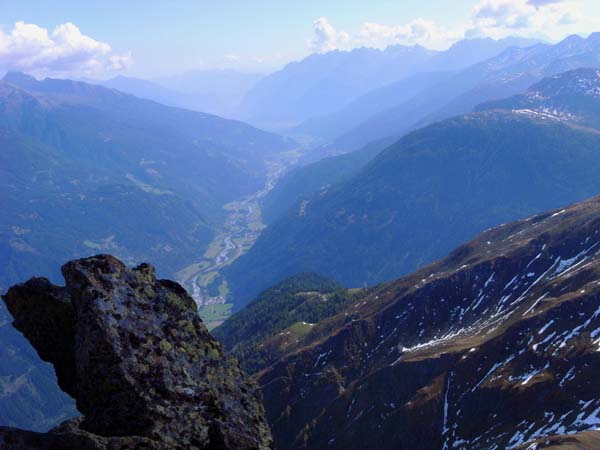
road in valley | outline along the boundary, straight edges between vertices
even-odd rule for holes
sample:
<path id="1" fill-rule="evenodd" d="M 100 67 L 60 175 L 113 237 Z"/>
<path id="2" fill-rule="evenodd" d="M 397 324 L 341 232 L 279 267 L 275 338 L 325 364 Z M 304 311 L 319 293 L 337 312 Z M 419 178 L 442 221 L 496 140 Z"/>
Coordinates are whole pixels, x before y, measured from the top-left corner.
<path id="1" fill-rule="evenodd" d="M 297 157 L 287 157 L 268 162 L 268 173 L 264 187 L 251 195 L 225 205 L 227 215 L 223 225 L 200 262 L 184 271 L 186 275 L 182 276 L 180 281 L 189 291 L 199 307 L 227 302 L 223 295 L 210 295 L 208 286 L 222 267 L 230 263 L 250 248 L 256 240 L 264 227 L 261 221 L 260 202 L 273 188 L 286 169 L 296 161 Z"/>

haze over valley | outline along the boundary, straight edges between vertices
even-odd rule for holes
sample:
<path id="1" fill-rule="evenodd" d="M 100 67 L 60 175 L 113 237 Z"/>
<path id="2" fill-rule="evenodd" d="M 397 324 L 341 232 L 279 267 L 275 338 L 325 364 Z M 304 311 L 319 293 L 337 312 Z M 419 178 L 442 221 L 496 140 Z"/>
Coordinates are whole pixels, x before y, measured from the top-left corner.
<path id="1" fill-rule="evenodd" d="M 600 449 L 600 265 L 600 6 L 589 0 L 463 0 L 457 1 L 305 4 L 267 1 L 253 7 L 233 1 L 208 6 L 186 1 L 167 5 L 115 4 L 85 7 L 61 0 L 46 12 L 27 0 L 8 4 L 0 32 L 0 294 L 0 448 L 13 449 L 365 449 Z"/>

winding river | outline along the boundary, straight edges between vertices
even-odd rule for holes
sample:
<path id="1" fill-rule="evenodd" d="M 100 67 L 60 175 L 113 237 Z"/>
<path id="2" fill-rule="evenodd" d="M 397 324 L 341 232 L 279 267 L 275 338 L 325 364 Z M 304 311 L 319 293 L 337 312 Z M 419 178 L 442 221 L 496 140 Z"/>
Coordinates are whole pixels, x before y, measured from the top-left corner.
<path id="1" fill-rule="evenodd" d="M 213 273 L 218 273 L 221 268 L 230 263 L 250 248 L 259 236 L 263 227 L 260 214 L 260 202 L 274 187 L 287 168 L 295 162 L 296 158 L 282 158 L 268 162 L 268 171 L 265 184 L 262 189 L 246 197 L 230 203 L 224 207 L 228 212 L 224 223 L 209 248 L 219 248 L 214 256 L 208 258 L 204 256 L 197 270 L 192 273 L 188 273 L 187 278 L 180 281 L 186 286 L 199 307 L 217 303 L 225 303 L 226 299 L 221 296 L 211 296 L 201 280 Z"/>

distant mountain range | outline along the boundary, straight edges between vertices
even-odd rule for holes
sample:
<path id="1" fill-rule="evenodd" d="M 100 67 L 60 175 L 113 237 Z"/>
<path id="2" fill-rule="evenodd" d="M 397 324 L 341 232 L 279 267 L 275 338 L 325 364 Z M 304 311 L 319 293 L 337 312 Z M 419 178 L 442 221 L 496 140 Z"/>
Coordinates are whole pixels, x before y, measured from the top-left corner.
<path id="1" fill-rule="evenodd" d="M 300 61 L 290 63 L 281 70 L 267 76 L 246 94 L 240 107 L 240 116 L 252 123 L 266 125 L 271 128 L 294 125 L 309 118 L 333 112 L 363 93 L 397 80 L 414 72 L 414 68 L 419 66 L 433 56 L 435 52 L 420 46 L 391 46 L 383 50 L 368 48 L 361 48 L 350 51 L 334 51 L 323 54 L 313 54 Z"/>
<path id="2" fill-rule="evenodd" d="M 258 74 L 247 74 L 231 70 L 205 70 L 188 72 L 178 75 L 159 78 L 155 80 L 148 80 L 120 75 L 109 80 L 83 80 L 93 84 L 97 84 L 167 105 L 227 117 L 235 117 L 238 106 L 246 92 L 254 86 L 264 75 Z"/>
<path id="3" fill-rule="evenodd" d="M 140 98 L 152 100 L 165 105 L 193 110 L 202 112 L 215 113 L 215 109 L 219 109 L 217 96 L 209 94 L 194 94 L 181 92 L 164 87 L 154 82 L 142 79 L 119 75 L 119 76 L 103 81 L 95 80 L 88 80 L 87 82 L 118 90 L 124 93 L 130 94 Z"/>
<path id="4" fill-rule="evenodd" d="M 527 47 L 539 42 L 531 39 L 509 37 L 498 40 L 489 38 L 467 39 L 457 42 L 446 51 L 438 52 L 419 46 L 390 46 L 385 49 L 361 48 L 350 51 L 334 51 L 323 54 L 313 54 L 299 61 L 290 63 L 282 69 L 268 75 L 242 73 L 231 69 L 217 70 L 199 70 L 151 80 L 120 76 L 107 80 L 83 80 L 168 105 L 240 119 L 268 129 L 288 130 L 291 135 L 329 141 L 348 132 L 379 112 L 395 107 L 430 87 L 435 86 L 459 71 L 495 56 L 511 47 Z"/>
<path id="5" fill-rule="evenodd" d="M 556 101 L 546 98 L 545 103 L 557 105 L 561 90 L 556 88 L 557 83 L 570 87 L 569 101 L 562 110 L 571 112 L 570 105 L 577 105 L 572 114 L 564 114 L 557 120 L 515 109 L 513 103 L 504 103 L 505 110 L 492 109 L 443 121 L 411 133 L 383 151 L 352 176 L 300 199 L 264 231 L 253 248 L 224 271 L 239 308 L 262 289 L 295 273 L 313 271 L 335 278 L 345 285 L 357 287 L 373 284 L 405 274 L 444 255 L 455 245 L 496 224 L 593 196 L 600 191 L 600 182 L 596 174 L 600 167 L 600 131 L 580 124 L 594 124 L 600 102 L 588 93 L 600 87 L 600 78 L 595 70 L 577 70 L 543 82 L 554 86 Z M 577 121 L 568 118 L 577 115 Z"/>
<path id="6" fill-rule="evenodd" d="M 332 145 L 334 149 L 346 151 L 359 148 L 373 140 L 391 136 L 399 137 L 410 131 L 442 119 L 472 111 L 478 104 L 488 101 L 500 99 L 523 92 L 529 86 L 545 77 L 581 67 L 600 67 L 600 33 L 593 33 L 587 39 L 574 35 L 554 45 L 542 43 L 523 48 L 512 46 L 496 56 L 460 71 L 434 85 L 422 90 L 407 100 L 399 103 L 394 107 L 383 109 L 367 118 L 363 122 L 335 138 Z"/>
<path id="7" fill-rule="evenodd" d="M 572 126 L 576 124 L 600 128 L 597 120 L 600 115 L 600 111 L 595 111 L 598 107 L 595 88 L 598 75 L 596 69 L 583 68 L 574 73 L 568 72 L 545 79 L 529 88 L 526 93 L 500 100 L 486 102 L 475 108 L 476 111 L 498 109 L 518 110 L 522 114 L 548 119 L 561 120 L 568 119 Z M 363 148 L 338 156 L 325 158 L 295 169 L 286 174 L 264 201 L 264 210 L 265 218 L 270 224 L 300 199 L 312 193 L 337 183 L 362 168 L 382 150 L 396 141 L 392 136 L 388 138 L 370 143 Z M 587 84 L 590 88 L 584 96 L 579 95 L 579 90 Z M 382 94 L 388 89 L 384 88 L 380 90 Z M 313 156 L 310 152 L 307 157 Z M 314 152 L 319 153 L 318 149 Z"/>
<path id="8" fill-rule="evenodd" d="M 152 81 L 171 89 L 187 93 L 206 93 L 214 95 L 218 97 L 241 97 L 259 81 L 264 77 L 264 74 L 256 73 L 246 73 L 231 69 L 208 69 L 204 70 L 194 70 L 175 75 L 159 77 Z"/>
<path id="9" fill-rule="evenodd" d="M 525 93 L 502 100 L 488 102 L 479 106 L 476 110 L 490 110 L 497 109 L 512 110 L 525 115 L 552 122 L 563 121 L 575 125 L 596 129 L 600 129 L 600 69 L 581 68 L 544 79 L 529 88 Z"/>
<path id="10" fill-rule="evenodd" d="M 444 80 L 453 76 L 455 72 L 442 71 L 444 72 L 429 72 L 419 73 L 368 92 L 355 99 L 341 109 L 328 115 L 308 119 L 292 129 L 289 133 L 302 137 L 322 140 L 326 143 L 362 124 L 366 120 L 376 114 L 408 101 L 420 93 L 435 86 Z"/>
<path id="11" fill-rule="evenodd" d="M 312 300 L 315 312 L 330 301 L 339 306 L 331 292 L 309 292 L 314 287 L 305 283 L 307 292 L 268 290 L 215 331 L 257 376 L 277 448 L 308 450 L 317 448 L 352 449 L 379 448 L 476 449 L 597 448 L 600 438 L 600 385 L 596 376 L 600 367 L 600 197 L 584 202 L 490 229 L 435 263 L 405 277 L 354 294 L 339 311 L 307 319 L 304 307 Z M 251 328 L 258 340 L 250 342 L 246 330 Z M 256 320 L 262 311 L 267 320 Z M 264 300 L 270 296 L 271 310 Z M 283 284 L 293 287 L 293 279 Z"/>
<path id="12" fill-rule="evenodd" d="M 507 49 L 513 47 L 525 47 L 533 45 L 538 41 L 510 37 L 505 39 L 495 40 L 489 38 L 473 39 L 465 39 L 454 44 L 448 50 L 435 53 L 430 59 L 416 67 L 411 68 L 413 75 L 404 77 L 382 87 L 373 89 L 352 101 L 344 107 L 329 115 L 311 118 L 294 128 L 292 134 L 305 135 L 330 140 L 340 136 L 358 126 L 379 112 L 385 111 L 410 100 L 420 94 L 448 79 L 453 78 L 457 72 L 475 64 L 496 56 Z"/>
<path id="13" fill-rule="evenodd" d="M 265 157 L 290 148 L 291 144 L 278 136 L 263 132 L 240 122 L 226 120 L 215 116 L 172 108 L 101 87 L 67 80 L 38 80 L 10 72 L 0 84 L 0 137 L 3 141 L 3 194 L 7 199 L 3 224 L 0 281 L 3 286 L 38 272 L 51 273 L 60 261 L 95 250 L 112 249 L 127 261 L 155 259 L 159 268 L 169 273 L 182 266 L 210 240 L 212 224 L 222 216 L 222 204 L 259 189 L 265 182 Z"/>

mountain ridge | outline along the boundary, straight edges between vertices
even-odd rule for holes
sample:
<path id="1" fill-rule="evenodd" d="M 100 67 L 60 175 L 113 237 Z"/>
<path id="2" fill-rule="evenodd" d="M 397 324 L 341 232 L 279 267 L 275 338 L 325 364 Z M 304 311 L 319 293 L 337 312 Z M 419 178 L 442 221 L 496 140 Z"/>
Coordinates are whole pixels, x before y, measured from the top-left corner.
<path id="1" fill-rule="evenodd" d="M 592 68 L 581 68 L 571 71 L 562 73 L 545 79 L 531 86 L 525 93 L 502 100 L 483 103 L 476 108 L 477 111 L 497 109 L 510 110 L 542 119 L 554 120 L 597 129 L 600 125 L 600 110 L 597 105 L 600 97 L 600 70 Z"/>
<path id="2" fill-rule="evenodd" d="M 418 73 L 407 76 L 381 87 L 373 89 L 359 97 L 343 108 L 327 116 L 312 118 L 300 124 L 291 131 L 292 135 L 307 135 L 330 141 L 345 134 L 375 115 L 408 101 L 429 89 L 452 77 L 469 66 L 495 56 L 510 47 L 523 47 L 534 45 L 538 41 L 508 37 L 503 39 L 495 40 L 489 38 L 465 39 L 454 44 L 446 50 L 437 53 L 417 68 Z"/>
<path id="3" fill-rule="evenodd" d="M 583 202 L 492 228 L 451 252 L 448 256 L 404 278 L 381 285 L 347 310 L 314 325 L 308 340 L 292 346 L 277 363 L 264 367 L 258 374 L 276 444 L 288 448 L 362 448 L 366 445 L 385 448 L 526 448 L 533 442 L 565 440 L 554 435 L 575 434 L 574 441 L 584 432 L 600 426 L 600 406 L 594 373 L 600 363 L 600 338 L 600 196 Z"/>
<path id="4" fill-rule="evenodd" d="M 600 67 L 600 41 L 597 33 L 592 33 L 586 39 L 576 35 L 570 36 L 555 45 L 540 43 L 527 47 L 512 47 L 505 50 L 499 55 L 473 65 L 410 100 L 373 116 L 345 134 L 338 137 L 331 145 L 335 148 L 349 150 L 357 148 L 372 140 L 391 136 L 400 137 L 408 132 L 455 115 L 468 113 L 479 104 L 487 101 L 500 99 L 523 92 L 528 87 L 544 78 L 581 67 Z"/>
<path id="5" fill-rule="evenodd" d="M 224 270 L 235 300 L 241 305 L 263 288 L 297 272 L 314 271 L 336 279 L 346 286 L 360 287 L 395 278 L 440 257 L 454 246 L 495 224 L 583 199 L 596 194 L 599 187 L 590 167 L 599 163 L 597 132 L 565 122 L 550 121 L 505 110 L 487 110 L 444 120 L 411 133 L 382 151 L 358 172 L 341 183 L 304 197 L 265 230 L 252 249 Z M 255 271 L 261 267 L 260 278 Z"/>

